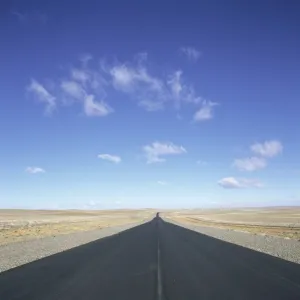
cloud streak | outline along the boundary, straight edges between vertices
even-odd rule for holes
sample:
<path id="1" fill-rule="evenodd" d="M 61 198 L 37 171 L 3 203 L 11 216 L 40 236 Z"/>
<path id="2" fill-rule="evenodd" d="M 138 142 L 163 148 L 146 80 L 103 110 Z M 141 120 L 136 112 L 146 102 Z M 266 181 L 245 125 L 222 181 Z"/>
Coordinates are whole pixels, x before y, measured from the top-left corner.
<path id="1" fill-rule="evenodd" d="M 181 53 L 185 55 L 190 62 L 195 62 L 199 60 L 197 59 L 199 59 L 201 55 L 200 50 L 199 52 L 196 48 L 192 47 L 181 47 L 180 50 Z"/>
<path id="2" fill-rule="evenodd" d="M 121 157 L 115 155 L 107 154 L 99 154 L 98 157 L 99 158 L 103 160 L 106 160 L 113 163 L 118 164 L 122 161 Z"/>
<path id="3" fill-rule="evenodd" d="M 103 101 L 101 101 L 99 102 L 94 100 L 94 95 L 89 95 L 85 97 L 84 102 L 84 110 L 86 115 L 92 117 L 90 116 L 95 116 L 102 117 L 107 115 L 113 112 L 113 109 L 107 104 Z"/>
<path id="4" fill-rule="evenodd" d="M 152 144 L 144 146 L 143 149 L 146 159 L 148 164 L 164 162 L 166 160 L 164 156 L 174 155 L 178 155 L 182 154 L 187 153 L 186 149 L 182 146 L 178 146 L 170 142 L 165 143 L 157 142 L 153 142 Z"/>
<path id="5" fill-rule="evenodd" d="M 164 181 L 157 181 L 158 186 L 159 185 L 163 185 L 162 186 L 168 185 L 168 183 Z"/>
<path id="6" fill-rule="evenodd" d="M 251 146 L 251 151 L 258 155 L 260 155 L 264 157 L 271 158 L 276 156 L 280 154 L 283 150 L 283 146 L 280 141 L 274 140 L 269 140 L 271 141 L 266 141 L 263 143 L 256 143 Z"/>
<path id="7" fill-rule="evenodd" d="M 251 144 L 250 151 L 257 155 L 256 156 L 248 157 L 250 158 L 237 159 L 233 162 L 233 166 L 240 170 L 241 171 L 246 171 L 250 172 L 255 171 L 260 169 L 264 169 L 267 166 L 268 160 L 266 160 L 274 157 L 280 154 L 283 150 L 283 146 L 280 141 L 274 140 L 269 140 L 271 141 L 266 141 L 263 143 L 256 143 L 252 145 Z"/>
<path id="8" fill-rule="evenodd" d="M 263 187 L 262 183 L 259 181 L 255 179 L 248 179 L 242 178 L 238 179 L 233 177 L 226 177 L 218 181 L 219 187 L 220 186 L 226 189 L 234 189 L 253 188 L 259 188 Z"/>
<path id="9" fill-rule="evenodd" d="M 49 114 L 50 114 L 55 110 L 56 106 L 56 97 L 55 97 L 41 84 L 34 79 L 32 79 L 30 84 L 27 88 L 28 91 L 34 95 L 36 99 L 40 102 L 45 103 L 46 107 L 46 113 Z"/>
<path id="10" fill-rule="evenodd" d="M 265 168 L 267 165 L 267 163 L 265 159 L 264 158 L 256 157 L 249 157 L 251 158 L 237 159 L 234 161 L 233 166 L 242 171 L 246 171 L 250 172 Z"/>
<path id="11" fill-rule="evenodd" d="M 219 104 L 209 101 L 204 101 L 201 106 L 201 107 L 194 115 L 194 121 L 199 122 L 205 121 L 209 120 L 213 118 L 213 108 Z"/>
<path id="12" fill-rule="evenodd" d="M 34 94 L 39 100 L 45 102 L 47 112 L 50 113 L 56 108 L 60 106 L 81 105 L 86 116 L 92 116 L 103 117 L 115 111 L 107 101 L 111 99 L 108 93 L 113 92 L 114 97 L 120 94 L 133 101 L 140 107 L 147 111 L 152 112 L 161 111 L 169 107 L 178 110 L 182 108 L 186 105 L 193 105 L 195 110 L 194 121 L 206 121 L 212 119 L 214 115 L 213 111 L 217 103 L 205 100 L 196 93 L 194 87 L 189 83 L 183 75 L 183 71 L 179 69 L 171 72 L 167 72 L 156 67 L 148 61 L 148 57 L 147 53 L 141 53 L 134 56 L 134 60 L 122 62 L 116 61 L 109 63 L 108 59 L 101 58 L 100 64 L 92 63 L 97 61 L 90 55 L 82 56 L 76 66 L 68 67 L 68 74 L 59 77 L 61 78 L 54 85 L 55 96 L 53 95 L 41 84 L 37 80 L 32 80 L 28 90 Z M 152 70 L 158 70 L 155 74 Z"/>
<path id="13" fill-rule="evenodd" d="M 37 167 L 27 167 L 25 170 L 26 173 L 32 174 L 45 173 L 45 170 L 43 168 Z"/>

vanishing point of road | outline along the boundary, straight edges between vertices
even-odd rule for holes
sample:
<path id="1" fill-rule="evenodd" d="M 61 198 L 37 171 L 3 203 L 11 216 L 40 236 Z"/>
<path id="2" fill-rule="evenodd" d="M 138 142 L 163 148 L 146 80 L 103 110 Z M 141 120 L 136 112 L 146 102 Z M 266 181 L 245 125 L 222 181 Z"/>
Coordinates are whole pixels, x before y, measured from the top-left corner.
<path id="1" fill-rule="evenodd" d="M 95 241 L 39 260 L 7 271 L 0 274 L 0 300 L 97 300 L 101 299 L 106 300 L 210 300 L 241 300 L 246 299 L 257 300 L 261 299 L 266 300 L 300 300 L 300 265 L 206 236 L 179 226 L 168 223 L 158 217 L 149 222 L 112 236 Z"/>

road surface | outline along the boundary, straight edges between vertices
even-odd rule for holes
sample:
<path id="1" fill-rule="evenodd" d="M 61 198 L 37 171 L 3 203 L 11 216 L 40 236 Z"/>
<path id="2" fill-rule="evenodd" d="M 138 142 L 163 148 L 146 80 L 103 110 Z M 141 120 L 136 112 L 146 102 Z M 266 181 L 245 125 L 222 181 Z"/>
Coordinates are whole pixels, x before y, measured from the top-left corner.
<path id="1" fill-rule="evenodd" d="M 213 299 L 217 300 L 270 299 L 274 300 L 281 299 L 294 300 L 300 300 L 300 265 L 289 262 L 261 253 L 212 238 L 163 221 L 159 217 L 150 222 L 125 231 L 119 234 L 96 241 L 10 270 L 0 274 L 0 299 L 7 300 L 72 300 L 102 300 L 188 300 Z"/>

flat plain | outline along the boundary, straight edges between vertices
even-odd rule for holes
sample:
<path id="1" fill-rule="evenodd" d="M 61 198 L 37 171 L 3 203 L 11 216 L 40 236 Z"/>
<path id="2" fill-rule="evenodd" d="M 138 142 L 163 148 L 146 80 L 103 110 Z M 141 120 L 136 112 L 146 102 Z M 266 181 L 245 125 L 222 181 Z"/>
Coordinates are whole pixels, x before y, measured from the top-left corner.
<path id="1" fill-rule="evenodd" d="M 149 219 L 154 215 L 154 211 L 149 209 L 141 210 L 70 210 L 9 210 L 2 209 L 0 212 L 0 245 L 27 240 L 51 236 L 55 236 L 63 234 L 67 234 L 80 231 L 89 231 L 97 229 L 105 228 L 137 223 Z"/>
<path id="2" fill-rule="evenodd" d="M 267 207 L 263 208 L 251 208 L 229 209 L 199 209 L 171 211 L 166 211 L 162 213 L 162 216 L 177 222 L 185 224 L 207 227 L 212 227 L 230 230 L 248 232 L 254 234 L 268 235 L 300 240 L 300 207 Z"/>
<path id="3" fill-rule="evenodd" d="M 157 210 L 153 209 L 148 209 L 132 210 L 128 209 L 112 210 L 11 210 L 2 209 L 0 212 L 0 245 L 15 242 L 44 237 L 71 233 L 81 231 L 81 232 L 104 228 L 137 223 L 142 221 L 149 220 L 154 217 Z M 218 228 L 229 230 L 248 232 L 254 234 L 277 236 L 292 239 L 300 240 L 300 207 L 279 207 L 271 208 L 267 207 L 265 208 L 216 209 L 166 210 L 161 210 L 161 217 L 168 219 L 184 224 Z"/>

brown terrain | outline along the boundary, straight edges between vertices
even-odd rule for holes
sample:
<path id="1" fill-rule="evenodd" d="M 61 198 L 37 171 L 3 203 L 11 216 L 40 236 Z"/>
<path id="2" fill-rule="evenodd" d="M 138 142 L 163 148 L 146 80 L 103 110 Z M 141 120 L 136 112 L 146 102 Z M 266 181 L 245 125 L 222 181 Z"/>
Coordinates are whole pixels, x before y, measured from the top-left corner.
<path id="1" fill-rule="evenodd" d="M 155 212 L 151 210 L 105 210 L 101 211 L 91 210 L 90 211 L 76 210 L 0 210 L 0 245 L 20 241 L 31 239 L 70 233 L 81 231 L 86 231 L 121 225 L 137 223 L 144 221 L 154 216 Z"/>
<path id="2" fill-rule="evenodd" d="M 211 227 L 248 232 L 255 234 L 278 236 L 287 238 L 300 240 L 300 207 L 279 207 L 277 208 L 259 208 L 231 209 L 191 210 L 171 211 L 165 212 L 161 215 L 168 219 L 170 219 L 180 223 L 184 223 L 188 225 Z"/>
<path id="3" fill-rule="evenodd" d="M 103 210 L 103 211 L 91 210 L 0 210 L 0 245 L 20 241 L 81 231 L 86 231 L 128 224 L 132 224 L 144 221 L 149 220 L 155 216 L 156 210 L 149 209 L 139 210 L 127 210 Z M 183 224 L 198 226 L 211 227 L 248 232 L 255 234 L 278 236 L 300 240 L 300 207 L 288 207 L 286 208 L 264 208 L 230 209 L 218 209 L 168 210 L 161 211 L 161 216 L 167 220 L 170 219 Z"/>

